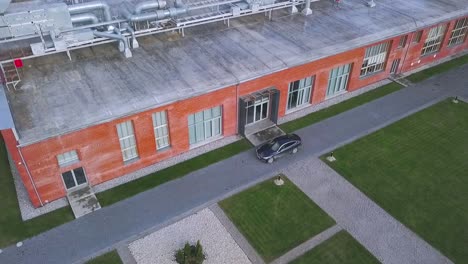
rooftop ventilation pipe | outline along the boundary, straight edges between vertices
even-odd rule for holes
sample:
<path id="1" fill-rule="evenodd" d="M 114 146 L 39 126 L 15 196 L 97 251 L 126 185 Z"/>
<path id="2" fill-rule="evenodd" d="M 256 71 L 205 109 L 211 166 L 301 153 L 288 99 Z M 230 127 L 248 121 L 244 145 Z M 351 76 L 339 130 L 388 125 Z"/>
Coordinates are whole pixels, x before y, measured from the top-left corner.
<path id="1" fill-rule="evenodd" d="M 99 22 L 99 20 L 95 14 L 91 13 L 82 13 L 84 14 L 79 14 L 71 16 L 71 20 L 72 24 L 82 23 L 93 24 L 98 24 Z"/>
<path id="2" fill-rule="evenodd" d="M 95 36 L 100 37 L 118 40 L 119 42 L 119 50 L 124 53 L 125 57 L 128 58 L 132 57 L 132 54 L 130 49 L 126 38 L 120 33 L 120 29 L 116 28 L 114 30 L 115 33 L 105 32 L 95 31 L 93 32 Z"/>
<path id="3" fill-rule="evenodd" d="M 161 9 L 165 8 L 167 4 L 165 0 L 158 0 L 154 1 L 147 1 L 139 3 L 135 6 L 134 14 L 141 14 L 143 11 L 151 9 Z"/>
<path id="4" fill-rule="evenodd" d="M 71 15 L 72 15 L 89 12 L 94 10 L 101 9 L 103 12 L 105 21 L 111 21 L 111 18 L 110 9 L 107 3 L 100 1 L 94 1 L 92 2 L 87 2 L 79 4 L 68 6 L 68 10 Z"/>
<path id="5" fill-rule="evenodd" d="M 135 14 L 131 14 L 127 10 L 123 9 L 123 14 L 125 18 L 132 22 L 139 22 L 151 20 L 159 20 L 164 19 L 170 17 L 176 17 L 180 15 L 183 15 L 187 13 L 187 9 L 180 1 L 174 5 L 177 7 L 172 7 L 168 9 L 161 10 L 157 10 L 149 12 L 137 13 L 139 11 L 135 9 Z M 144 10 L 148 9 L 144 9 L 140 11 L 140 12 Z"/>
<path id="6" fill-rule="evenodd" d="M 11 1 L 12 0 L 0 0 L 0 14 L 3 14 L 7 9 Z"/>

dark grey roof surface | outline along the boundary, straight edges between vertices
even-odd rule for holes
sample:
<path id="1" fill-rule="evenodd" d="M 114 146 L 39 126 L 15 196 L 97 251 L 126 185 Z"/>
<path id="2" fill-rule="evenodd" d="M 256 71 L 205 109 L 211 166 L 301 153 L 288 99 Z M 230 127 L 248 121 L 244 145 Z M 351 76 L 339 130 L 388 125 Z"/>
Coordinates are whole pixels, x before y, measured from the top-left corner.
<path id="1" fill-rule="evenodd" d="M 346 0 L 340 9 L 333 8 L 331 1 L 312 2 L 313 15 L 305 17 L 300 14 L 291 15 L 285 10 L 274 12 L 272 21 L 268 21 L 263 14 L 232 20 L 230 29 L 221 23 L 205 25 L 187 29 L 185 38 L 173 33 L 162 34 L 139 38 L 141 48 L 133 50 L 133 58 L 126 59 L 118 52 L 114 43 L 73 51 L 71 62 L 65 54 L 51 55 L 26 61 L 22 79 L 22 90 L 8 92 L 15 124 L 23 145 L 79 129 L 208 92 L 284 69 L 309 62 L 436 23 L 468 14 L 468 0 L 387 0 L 377 1 L 377 7 L 371 9 L 365 6 L 365 1 L 355 0 Z"/>

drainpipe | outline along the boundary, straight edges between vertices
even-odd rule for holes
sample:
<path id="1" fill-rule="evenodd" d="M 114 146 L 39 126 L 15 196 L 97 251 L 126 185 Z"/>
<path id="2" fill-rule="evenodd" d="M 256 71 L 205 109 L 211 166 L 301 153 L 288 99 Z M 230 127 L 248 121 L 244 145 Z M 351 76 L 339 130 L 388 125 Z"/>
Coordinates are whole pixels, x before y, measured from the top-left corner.
<path id="1" fill-rule="evenodd" d="M 116 34 L 112 33 L 106 32 L 93 31 L 93 34 L 98 37 L 100 37 L 118 40 L 119 42 L 119 50 L 124 53 L 125 57 L 128 58 L 132 57 L 132 55 L 131 51 L 128 46 L 127 39 L 123 36 L 121 35 L 120 30 L 120 29 L 115 28 L 114 30 Z"/>
<path id="2" fill-rule="evenodd" d="M 92 13 L 82 13 L 84 14 L 79 14 L 71 16 L 71 20 L 72 24 L 80 23 L 97 24 L 99 23 L 99 18 L 98 20 L 97 16 Z"/>
<path id="3" fill-rule="evenodd" d="M 135 6 L 134 14 L 141 14 L 143 11 L 151 9 L 161 9 L 165 8 L 167 4 L 165 0 L 158 0 L 154 1 L 147 1 L 139 3 Z"/>
<path id="4" fill-rule="evenodd" d="M 400 70 L 401 68 L 402 69 L 405 64 L 406 58 L 411 45 L 412 45 L 413 40 L 414 36 L 414 32 L 411 32 L 411 37 L 408 43 L 407 42 L 407 46 L 405 54 L 403 58 L 403 62 L 402 60 L 401 65 Z M 401 70 L 399 72 L 397 68 L 397 73 L 401 73 Z"/>
<path id="5" fill-rule="evenodd" d="M 22 154 L 21 149 L 19 145 L 17 145 L 17 148 L 21 158 L 21 160 L 25 168 L 29 178 L 31 182 L 35 193 L 40 202 L 41 206 L 45 206 L 44 205 L 37 190 L 37 188 L 30 172 L 26 162 Z"/>
<path id="6" fill-rule="evenodd" d="M 111 15 L 109 6 L 107 3 L 100 1 L 92 1 L 94 2 L 89 2 L 68 6 L 68 10 L 71 15 L 89 12 L 97 9 L 101 9 L 103 11 L 104 15 L 105 21 L 111 21 Z"/>

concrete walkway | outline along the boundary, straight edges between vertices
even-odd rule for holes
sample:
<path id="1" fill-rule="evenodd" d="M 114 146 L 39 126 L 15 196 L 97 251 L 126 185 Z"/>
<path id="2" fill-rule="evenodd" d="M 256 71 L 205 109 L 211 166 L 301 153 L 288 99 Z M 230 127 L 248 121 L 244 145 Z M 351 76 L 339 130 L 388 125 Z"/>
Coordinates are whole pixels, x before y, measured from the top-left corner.
<path id="1" fill-rule="evenodd" d="M 253 149 L 190 174 L 180 179 L 172 181 L 123 201 L 24 241 L 24 245 L 19 248 L 12 246 L 4 249 L 0 256 L 0 263 L 46 263 L 50 264 L 79 263 L 86 259 L 99 254 L 120 242 L 136 237 L 148 231 L 157 229 L 173 221 L 211 204 L 231 194 L 273 175 L 293 162 L 307 159 L 330 150 L 367 134 L 447 97 L 456 95 L 468 98 L 468 80 L 466 76 L 468 64 L 455 70 L 399 91 L 354 109 L 298 131 L 304 142 L 304 150 L 293 156 L 285 157 L 271 165 L 260 163 L 255 157 Z"/>
<path id="2" fill-rule="evenodd" d="M 396 264 L 433 264 L 452 263 L 451 261 L 390 215 L 371 200 L 350 183 L 319 159 L 311 158 L 305 162 L 301 161 L 291 165 L 287 169 L 287 175 L 296 185 L 333 218 L 342 227 L 346 230 L 365 247 L 378 259 L 383 263 Z"/>

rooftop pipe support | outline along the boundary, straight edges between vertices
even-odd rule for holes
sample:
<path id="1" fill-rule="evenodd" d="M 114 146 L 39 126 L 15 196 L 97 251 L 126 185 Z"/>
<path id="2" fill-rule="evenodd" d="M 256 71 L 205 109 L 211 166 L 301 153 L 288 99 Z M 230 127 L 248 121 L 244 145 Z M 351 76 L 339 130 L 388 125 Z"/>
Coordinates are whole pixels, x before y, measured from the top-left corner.
<path id="1" fill-rule="evenodd" d="M 103 12 L 105 21 L 111 21 L 111 17 L 110 8 L 108 4 L 104 2 L 100 1 L 94 1 L 92 2 L 87 2 L 79 4 L 68 6 L 69 13 L 72 15 L 89 12 L 94 10 L 101 9 Z"/>
<path id="2" fill-rule="evenodd" d="M 119 50 L 124 53 L 125 57 L 128 58 L 132 57 L 132 54 L 130 49 L 126 38 L 120 33 L 120 29 L 115 28 L 114 31 L 116 33 L 103 32 L 97 31 L 93 31 L 93 34 L 98 37 L 101 37 L 110 39 L 114 39 L 118 41 L 119 41 Z"/>

